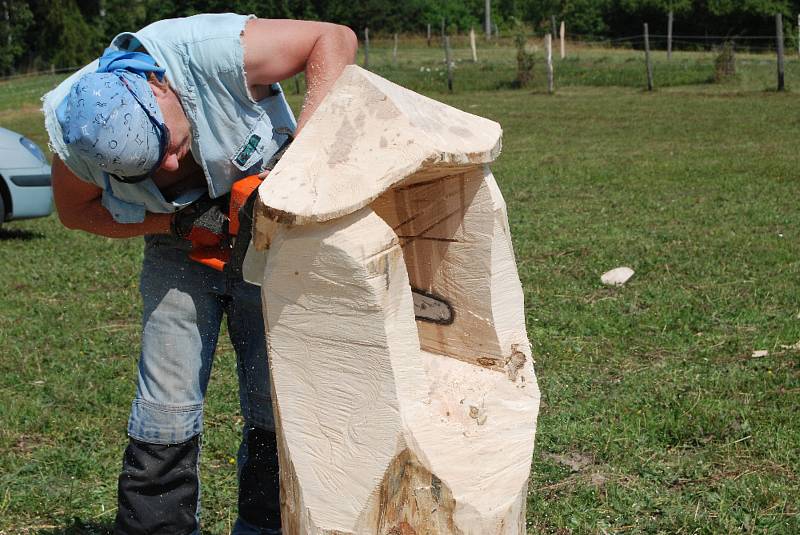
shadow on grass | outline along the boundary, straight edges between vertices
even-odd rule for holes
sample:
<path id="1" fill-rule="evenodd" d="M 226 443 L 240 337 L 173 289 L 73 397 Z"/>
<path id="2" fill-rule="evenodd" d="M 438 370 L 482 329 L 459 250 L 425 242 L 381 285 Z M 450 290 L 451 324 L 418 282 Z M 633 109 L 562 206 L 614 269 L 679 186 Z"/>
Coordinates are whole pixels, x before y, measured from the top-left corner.
<path id="1" fill-rule="evenodd" d="M 29 241 L 36 239 L 40 239 L 44 237 L 44 235 L 40 233 L 27 230 L 14 229 L 0 228 L 0 241 L 8 241 L 12 240 Z"/>
<path id="2" fill-rule="evenodd" d="M 73 518 L 66 526 L 37 531 L 37 535 L 112 535 L 112 523 L 98 523 L 91 521 L 84 521 L 79 518 Z"/>

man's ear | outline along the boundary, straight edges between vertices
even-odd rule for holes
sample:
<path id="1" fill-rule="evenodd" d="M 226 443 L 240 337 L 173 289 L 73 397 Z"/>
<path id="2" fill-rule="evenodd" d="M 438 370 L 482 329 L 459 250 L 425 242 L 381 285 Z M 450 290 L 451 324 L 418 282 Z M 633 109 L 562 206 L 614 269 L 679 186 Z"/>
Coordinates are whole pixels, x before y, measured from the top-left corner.
<path id="1" fill-rule="evenodd" d="M 160 82 L 152 79 L 147 81 L 148 82 L 154 94 L 157 98 L 166 96 L 169 90 L 169 86 L 164 82 Z"/>

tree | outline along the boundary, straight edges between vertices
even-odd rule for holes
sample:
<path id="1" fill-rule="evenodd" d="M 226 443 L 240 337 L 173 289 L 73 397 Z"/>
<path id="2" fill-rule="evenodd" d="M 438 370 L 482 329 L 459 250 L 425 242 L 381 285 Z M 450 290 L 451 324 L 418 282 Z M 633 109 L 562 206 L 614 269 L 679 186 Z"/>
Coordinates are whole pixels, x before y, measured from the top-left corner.
<path id="1" fill-rule="evenodd" d="M 78 67 L 102 52 L 101 37 L 101 30 L 95 22 L 99 12 L 96 5 L 82 4 L 88 12 L 82 12 L 76 0 L 50 0 L 52 1 L 31 3 L 33 9 L 34 21 L 28 33 L 28 43 L 32 43 L 30 63 L 35 67 Z"/>
<path id="2" fill-rule="evenodd" d="M 0 6 L 2 10 L 0 22 L 0 73 L 5 75 L 12 72 L 18 61 L 28 48 L 25 41 L 26 33 L 33 20 L 33 15 L 28 6 L 28 2 L 20 0 L 3 0 Z"/>

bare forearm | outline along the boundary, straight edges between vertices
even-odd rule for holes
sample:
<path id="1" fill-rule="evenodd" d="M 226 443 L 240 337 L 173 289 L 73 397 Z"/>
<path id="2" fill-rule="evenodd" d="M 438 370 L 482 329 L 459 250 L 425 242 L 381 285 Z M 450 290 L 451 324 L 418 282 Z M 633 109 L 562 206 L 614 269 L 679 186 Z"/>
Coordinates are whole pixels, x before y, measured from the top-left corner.
<path id="1" fill-rule="evenodd" d="M 165 234 L 170 232 L 170 226 L 171 214 L 163 214 L 147 213 L 142 223 L 125 224 L 116 222 L 108 211 L 103 207 L 99 199 L 83 206 L 81 210 L 70 215 L 59 210 L 59 216 L 65 227 L 75 230 L 80 230 L 102 236 L 113 238 L 129 238 L 149 234 Z"/>
<path id="2" fill-rule="evenodd" d="M 354 62 L 357 45 L 357 40 L 354 34 L 347 28 L 342 27 L 338 30 L 321 35 L 314 45 L 306 63 L 305 73 L 307 82 L 307 90 L 302 110 L 298 119 L 297 132 L 299 133 L 318 107 L 345 67 Z"/>
<path id="3" fill-rule="evenodd" d="M 102 190 L 93 184 L 82 181 L 62 162 L 58 156 L 54 156 L 51 170 L 54 201 L 60 220 L 65 227 L 76 230 L 81 230 L 94 234 L 114 238 L 126 238 L 149 234 L 170 233 L 171 214 L 155 214 L 147 213 L 142 223 L 132 224 L 123 224 L 116 222 L 106 208 L 102 206 Z"/>

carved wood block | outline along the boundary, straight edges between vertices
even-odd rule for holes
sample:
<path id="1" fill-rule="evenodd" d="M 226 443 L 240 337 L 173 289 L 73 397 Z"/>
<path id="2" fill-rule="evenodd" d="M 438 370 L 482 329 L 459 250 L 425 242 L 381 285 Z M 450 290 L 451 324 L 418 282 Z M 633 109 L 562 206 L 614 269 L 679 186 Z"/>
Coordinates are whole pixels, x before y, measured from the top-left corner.
<path id="1" fill-rule="evenodd" d="M 280 451 L 284 534 L 378 534 L 382 535 L 441 534 L 524 534 L 525 508 L 539 397 L 524 321 L 523 293 L 516 270 L 504 201 L 487 165 L 499 152 L 499 126 L 412 93 L 356 67 L 349 67 L 262 188 L 256 210 L 260 244 L 269 245 L 262 287 Z M 342 140 L 342 124 L 356 128 Z"/>

